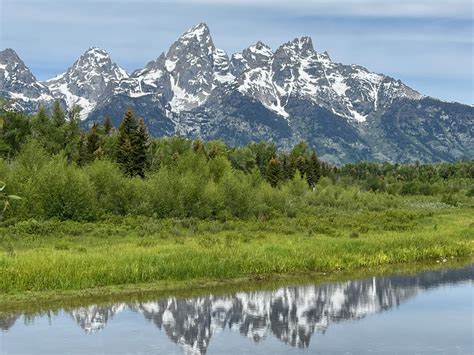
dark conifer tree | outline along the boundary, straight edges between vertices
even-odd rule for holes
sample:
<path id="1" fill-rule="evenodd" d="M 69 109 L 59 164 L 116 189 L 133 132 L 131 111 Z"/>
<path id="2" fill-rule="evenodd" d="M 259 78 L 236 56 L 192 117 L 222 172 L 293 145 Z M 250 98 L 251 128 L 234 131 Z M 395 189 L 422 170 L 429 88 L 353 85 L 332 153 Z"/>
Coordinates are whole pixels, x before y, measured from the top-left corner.
<path id="1" fill-rule="evenodd" d="M 283 175 L 283 179 L 288 181 L 289 180 L 293 179 L 293 178 L 295 174 L 295 168 L 291 161 L 289 156 L 287 154 L 283 154 L 282 153 L 280 161 L 281 160 Z"/>
<path id="2" fill-rule="evenodd" d="M 85 133 L 81 133 L 78 144 L 77 151 L 77 163 L 79 166 L 83 166 L 88 163 L 87 144 L 87 140 L 86 135 Z"/>
<path id="3" fill-rule="evenodd" d="M 309 186 L 314 187 L 317 183 L 321 175 L 320 164 L 320 163 L 315 152 L 313 152 L 311 156 L 307 162 L 306 177 Z"/>
<path id="4" fill-rule="evenodd" d="M 53 105 L 52 118 L 52 122 L 54 126 L 59 128 L 60 127 L 64 126 L 66 122 L 66 118 L 65 113 L 61 107 L 59 101 L 56 100 Z"/>
<path id="5" fill-rule="evenodd" d="M 86 149 L 87 153 L 88 161 L 92 161 L 95 159 L 97 150 L 100 148 L 100 137 L 98 131 L 98 124 L 94 123 L 91 129 L 88 133 L 87 138 L 87 145 Z"/>
<path id="6" fill-rule="evenodd" d="M 137 175 L 141 177 L 145 177 L 145 171 L 148 165 L 149 138 L 147 130 L 143 119 L 139 119 L 137 131 L 133 134 L 132 139 L 133 159 L 134 165 L 133 169 L 134 171 L 134 175 Z"/>
<path id="7" fill-rule="evenodd" d="M 304 156 L 299 156 L 296 161 L 296 166 L 302 178 L 306 175 L 308 174 L 308 159 Z"/>
<path id="8" fill-rule="evenodd" d="M 40 140 L 45 137 L 47 133 L 49 130 L 51 124 L 51 120 L 48 114 L 43 106 L 41 106 L 38 111 L 38 112 L 34 118 L 32 124 L 32 132 L 34 137 Z"/>
<path id="9" fill-rule="evenodd" d="M 76 149 L 77 149 L 78 143 L 80 139 L 81 131 L 79 126 L 80 124 L 80 115 L 79 117 L 80 107 L 75 106 L 68 113 L 68 121 L 66 125 L 62 128 L 64 140 L 63 147 L 66 153 L 69 164 L 76 159 L 78 153 Z"/>
<path id="10" fill-rule="evenodd" d="M 139 176 L 144 177 L 148 161 L 148 143 L 149 137 L 143 120 L 138 120 L 134 115 L 130 108 L 126 113 L 122 122 L 119 128 L 118 146 L 117 153 L 117 161 L 124 173 L 130 176 Z"/>
<path id="11" fill-rule="evenodd" d="M 271 185 L 272 187 L 276 187 L 282 179 L 282 169 L 281 162 L 275 157 L 273 157 L 268 163 L 266 169 L 266 175 L 267 179 Z"/>
<path id="12" fill-rule="evenodd" d="M 122 170 L 126 175 L 133 176 L 133 157 L 132 138 L 133 134 L 137 131 L 138 127 L 137 121 L 130 107 L 126 113 L 120 125 L 119 130 L 117 153 L 116 159 Z"/>
<path id="13" fill-rule="evenodd" d="M 103 124 L 104 133 L 107 135 L 109 135 L 111 132 L 113 128 L 113 125 L 112 120 L 110 116 L 105 116 Z"/>

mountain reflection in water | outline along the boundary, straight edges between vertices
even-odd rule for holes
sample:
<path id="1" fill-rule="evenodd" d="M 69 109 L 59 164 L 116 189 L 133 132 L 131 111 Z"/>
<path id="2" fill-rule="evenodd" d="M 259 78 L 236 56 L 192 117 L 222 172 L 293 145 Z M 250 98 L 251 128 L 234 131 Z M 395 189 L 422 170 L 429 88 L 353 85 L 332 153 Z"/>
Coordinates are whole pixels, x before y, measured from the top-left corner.
<path id="1" fill-rule="evenodd" d="M 309 346 L 312 335 L 316 332 L 324 333 L 332 323 L 347 320 L 356 320 L 397 306 L 427 289 L 472 280 L 474 264 L 464 268 L 433 271 L 405 276 L 379 277 L 362 280 L 322 284 L 284 287 L 270 291 L 239 292 L 234 294 L 198 297 L 190 299 L 171 297 L 154 301 L 131 303 L 117 303 L 104 306 L 94 305 L 65 311 L 86 333 L 96 333 L 108 326 L 113 326 L 113 316 L 125 311 L 142 314 L 144 318 L 166 333 L 169 339 L 181 346 L 186 353 L 206 353 L 210 341 L 213 335 L 225 329 L 231 329 L 256 342 L 272 336 L 293 347 L 305 348 Z M 9 330 L 23 314 L 0 315 L 0 327 L 5 331 Z M 25 323 L 32 322 L 36 316 L 24 315 Z"/>

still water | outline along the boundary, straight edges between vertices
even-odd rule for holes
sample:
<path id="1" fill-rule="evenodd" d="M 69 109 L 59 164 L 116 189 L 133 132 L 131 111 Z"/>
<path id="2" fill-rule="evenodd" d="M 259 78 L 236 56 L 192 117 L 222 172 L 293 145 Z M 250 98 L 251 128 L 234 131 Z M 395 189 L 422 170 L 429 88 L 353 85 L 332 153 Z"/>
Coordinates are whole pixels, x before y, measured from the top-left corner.
<path id="1" fill-rule="evenodd" d="M 378 277 L 340 282 L 310 285 L 294 285 L 271 290 L 210 295 L 188 299 L 171 297 L 163 299 L 83 306 L 79 308 L 23 313 L 0 314 L 0 354 L 7 354 L 206 354 L 285 354 L 289 353 L 358 354 L 362 353 L 383 354 L 473 354 L 473 288 L 472 284 L 474 265 L 462 268 L 431 271 L 417 274 L 388 277 Z"/>

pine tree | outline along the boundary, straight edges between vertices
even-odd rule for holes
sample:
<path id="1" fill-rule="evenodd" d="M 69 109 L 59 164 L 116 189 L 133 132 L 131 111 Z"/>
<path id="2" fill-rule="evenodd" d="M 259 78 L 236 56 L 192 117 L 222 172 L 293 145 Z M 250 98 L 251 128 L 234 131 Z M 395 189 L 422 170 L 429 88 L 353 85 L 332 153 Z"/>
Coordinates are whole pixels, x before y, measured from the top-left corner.
<path id="1" fill-rule="evenodd" d="M 82 107 L 78 105 L 73 105 L 71 109 L 68 110 L 67 115 L 68 121 L 70 122 L 74 121 L 75 122 L 80 122 L 80 112 L 82 111 Z"/>
<path id="2" fill-rule="evenodd" d="M 85 133 L 81 133 L 78 144 L 77 149 L 77 157 L 76 161 L 79 166 L 83 166 L 88 163 L 87 146 L 87 141 Z"/>
<path id="3" fill-rule="evenodd" d="M 64 111 L 62 109 L 58 100 L 56 100 L 53 105 L 52 117 L 52 121 L 55 127 L 59 128 L 60 127 L 64 126 L 66 122 L 66 119 Z"/>
<path id="4" fill-rule="evenodd" d="M 306 157 L 304 156 L 299 156 L 296 161 L 296 166 L 299 172 L 300 172 L 300 176 L 303 178 L 304 176 L 308 174 L 308 161 Z"/>
<path id="5" fill-rule="evenodd" d="M 88 162 L 92 161 L 94 160 L 96 156 L 96 152 L 100 147 L 100 137 L 98 133 L 98 124 L 94 123 L 92 127 L 87 136 L 87 147 L 86 145 L 87 158 Z"/>
<path id="6" fill-rule="evenodd" d="M 132 145 L 131 141 L 133 133 L 137 131 L 138 126 L 135 118 L 130 107 L 126 113 L 121 123 L 119 128 L 119 132 L 117 154 L 117 162 L 120 166 L 122 170 L 126 175 L 133 176 L 133 152 Z"/>
<path id="7" fill-rule="evenodd" d="M 111 132 L 113 128 L 113 125 L 111 117 L 107 115 L 108 116 L 105 116 L 103 124 L 104 133 L 107 135 L 109 135 Z"/>
<path id="8" fill-rule="evenodd" d="M 46 135 L 49 130 L 50 124 L 51 124 L 51 120 L 48 114 L 43 106 L 41 106 L 38 111 L 38 112 L 34 118 L 32 124 L 32 132 L 34 137 L 40 140 L 42 140 Z"/>
<path id="9" fill-rule="evenodd" d="M 308 162 L 308 167 L 307 171 L 306 176 L 308 183 L 311 187 L 315 186 L 319 180 L 321 175 L 320 163 L 315 152 L 313 152 Z"/>
<path id="10" fill-rule="evenodd" d="M 140 119 L 138 123 L 138 128 L 136 132 L 133 136 L 132 143 L 134 167 L 133 166 L 134 174 L 143 178 L 145 175 L 145 171 L 148 165 L 148 160 L 149 138 L 148 133 L 144 123 L 144 119 Z"/>
<path id="11" fill-rule="evenodd" d="M 41 106 L 32 121 L 32 136 L 37 139 L 44 148 L 51 154 L 57 153 L 56 140 L 56 129 L 52 123 L 51 118 L 44 107 Z"/>
<path id="12" fill-rule="evenodd" d="M 291 161 L 289 156 L 286 154 L 282 154 L 281 157 L 281 161 L 283 173 L 283 179 L 287 181 L 292 180 L 295 174 L 295 168 Z"/>
<path id="13" fill-rule="evenodd" d="M 278 184 L 282 179 L 282 167 L 280 161 L 275 157 L 273 157 L 268 163 L 266 169 L 266 175 L 267 179 L 271 185 L 272 187 L 276 187 Z"/>
<path id="14" fill-rule="evenodd" d="M 148 161 L 148 143 L 149 137 L 143 120 L 138 120 L 134 115 L 131 109 L 129 108 L 125 115 L 123 120 L 119 128 L 118 148 L 116 158 L 124 173 L 130 176 L 139 176 L 144 177 Z"/>
<path id="15" fill-rule="evenodd" d="M 75 160 L 77 160 L 78 154 L 77 150 L 81 134 L 80 125 L 80 115 L 81 107 L 74 105 L 67 113 L 68 121 L 62 129 L 64 138 L 63 145 L 63 149 L 65 150 L 69 164 Z"/>

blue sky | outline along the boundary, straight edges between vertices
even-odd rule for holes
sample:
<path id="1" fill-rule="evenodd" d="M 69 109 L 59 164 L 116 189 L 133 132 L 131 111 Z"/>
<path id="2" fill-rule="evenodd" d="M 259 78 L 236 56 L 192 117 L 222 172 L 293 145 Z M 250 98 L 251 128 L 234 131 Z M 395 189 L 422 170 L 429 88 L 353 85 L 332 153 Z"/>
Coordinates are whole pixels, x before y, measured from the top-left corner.
<path id="1" fill-rule="evenodd" d="M 474 28 L 474 6 L 472 0 L 272 0 L 167 0 L 0 0 L 0 47 L 15 49 L 37 77 L 44 80 L 64 71 L 89 47 L 96 46 L 106 49 L 114 61 L 129 71 L 142 67 L 161 53 L 188 28 L 200 22 L 206 22 L 209 26 L 216 46 L 225 50 L 230 54 L 239 51 L 260 40 L 274 48 L 289 40 L 306 35 L 311 36 L 317 52 L 328 51 L 333 60 L 347 64 L 355 63 L 402 80 L 422 93 L 446 100 L 473 104 L 474 100 L 473 76 Z"/>

